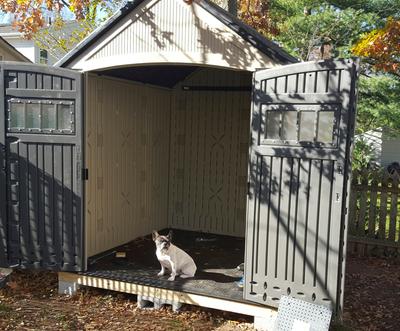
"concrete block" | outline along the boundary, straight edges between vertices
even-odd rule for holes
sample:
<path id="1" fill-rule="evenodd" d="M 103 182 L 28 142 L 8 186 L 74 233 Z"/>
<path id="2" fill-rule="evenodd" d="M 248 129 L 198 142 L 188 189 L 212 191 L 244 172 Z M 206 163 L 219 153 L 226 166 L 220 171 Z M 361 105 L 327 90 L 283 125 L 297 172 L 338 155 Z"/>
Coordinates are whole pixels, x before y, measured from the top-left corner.
<path id="1" fill-rule="evenodd" d="M 146 309 L 160 309 L 165 305 L 171 305 L 174 312 L 178 312 L 181 308 L 183 303 L 179 302 L 170 300 L 166 300 L 158 298 L 146 296 L 138 295 L 137 298 L 137 303 L 139 308 Z"/>
<path id="2" fill-rule="evenodd" d="M 277 315 L 277 313 L 275 312 L 270 312 L 272 313 L 262 316 L 254 316 L 254 328 L 259 331 L 274 331 L 275 329 L 275 323 Z"/>
<path id="3" fill-rule="evenodd" d="M 76 294 L 76 293 L 79 288 L 79 284 L 75 282 L 70 282 L 58 280 L 58 293 L 72 296 L 72 295 Z"/>

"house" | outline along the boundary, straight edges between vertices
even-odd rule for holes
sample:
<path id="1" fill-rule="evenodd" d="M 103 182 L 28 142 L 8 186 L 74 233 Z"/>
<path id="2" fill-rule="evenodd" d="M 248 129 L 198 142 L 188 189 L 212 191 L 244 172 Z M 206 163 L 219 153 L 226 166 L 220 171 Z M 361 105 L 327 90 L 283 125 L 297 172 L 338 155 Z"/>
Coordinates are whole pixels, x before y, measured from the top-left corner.
<path id="1" fill-rule="evenodd" d="M 0 61 L 14 61 L 29 62 L 31 61 L 27 58 L 17 50 L 5 40 L 4 39 L 0 37 Z"/>
<path id="2" fill-rule="evenodd" d="M 24 38 L 22 33 L 17 30 L 12 24 L 4 24 L 0 26 L 0 36 L 11 45 L 19 52 L 25 56 L 30 61 L 34 63 L 43 64 L 53 65 L 57 60 L 56 58 L 50 55 L 46 49 L 42 49 L 37 45 L 33 39 L 28 39 Z"/>
<path id="3" fill-rule="evenodd" d="M 361 139 L 369 143 L 373 150 L 374 162 L 377 166 L 386 168 L 390 165 L 395 162 L 400 162 L 400 136 L 398 132 L 389 128 L 377 128 L 356 136 L 356 139 Z"/>
<path id="4" fill-rule="evenodd" d="M 342 310 L 350 154 L 355 117 L 355 85 L 358 67 L 357 62 L 346 60 L 298 63 L 296 59 L 225 11 L 207 0 L 140 0 L 129 3 L 52 67 L 1 65 L 5 76 L 5 103 L 0 134 L 0 157 L 7 165 L 0 172 L 0 211 L 9 210 L 0 216 L 0 243 L 0 265 L 30 268 L 45 268 L 58 271 L 60 291 L 72 293 L 80 284 L 137 294 L 140 302 L 171 303 L 175 306 L 186 303 L 251 315 L 265 326 L 273 320 L 282 294 L 330 307 L 337 315 Z M 156 276 L 159 267 L 149 235 L 153 229 L 175 229 L 175 242 L 192 254 L 200 270 L 196 278 L 172 281 Z M 244 290 L 236 286 L 236 266 L 244 261 Z"/>

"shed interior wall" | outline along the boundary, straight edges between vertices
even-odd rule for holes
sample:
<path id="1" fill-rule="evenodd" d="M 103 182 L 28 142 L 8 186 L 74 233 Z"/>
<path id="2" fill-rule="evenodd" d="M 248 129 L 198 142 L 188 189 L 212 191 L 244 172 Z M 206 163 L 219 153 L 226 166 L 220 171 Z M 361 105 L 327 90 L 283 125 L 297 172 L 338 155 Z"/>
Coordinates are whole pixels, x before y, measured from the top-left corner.
<path id="1" fill-rule="evenodd" d="M 216 69 L 200 69 L 174 87 L 172 92 L 169 197 L 169 227 L 187 230 L 200 231 L 237 236 L 245 236 L 245 222 L 248 148 L 249 150 L 250 91 L 231 91 L 229 87 L 251 87 L 251 73 Z M 209 87 L 209 91 L 184 90 L 182 86 Z M 218 90 L 222 87 L 228 90 Z"/>
<path id="2" fill-rule="evenodd" d="M 85 150 L 86 166 L 89 170 L 89 177 L 85 187 L 86 247 L 87 256 L 92 256 L 141 236 L 149 233 L 154 229 L 167 227 L 168 178 L 170 103 L 170 92 L 162 89 L 105 77 L 97 77 L 91 75 L 87 77 L 86 84 Z"/>
<path id="3" fill-rule="evenodd" d="M 237 236 L 245 236 L 247 164 L 249 142 L 250 91 L 230 91 L 228 87 L 251 87 L 251 73 L 208 68 L 200 68 L 170 90 L 103 76 L 89 75 L 87 80 L 86 131 L 86 165 L 89 170 L 89 177 L 86 187 L 86 238 L 87 256 L 92 256 L 149 233 L 154 229 L 172 228 Z M 206 87 L 210 90 L 184 90 L 182 86 Z M 212 87 L 227 87 L 227 91 L 221 91 Z"/>

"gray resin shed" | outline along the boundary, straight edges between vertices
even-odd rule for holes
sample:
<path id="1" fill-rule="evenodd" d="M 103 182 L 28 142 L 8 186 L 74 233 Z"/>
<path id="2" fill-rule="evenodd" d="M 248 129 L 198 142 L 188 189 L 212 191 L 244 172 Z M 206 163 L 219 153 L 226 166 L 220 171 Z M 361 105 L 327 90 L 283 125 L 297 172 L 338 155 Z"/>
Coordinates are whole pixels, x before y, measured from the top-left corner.
<path id="1" fill-rule="evenodd" d="M 350 150 L 354 132 L 357 63 L 347 60 L 301 63 L 226 12 L 206 0 L 196 0 L 190 5 L 181 0 L 143 0 L 130 3 L 52 67 L 1 62 L 2 110 L 0 114 L 0 266 L 60 270 L 60 280 L 234 311 L 259 316 L 274 311 L 282 294 L 329 306 L 340 313 L 343 294 L 343 277 Z M 149 257 L 140 257 L 149 241 L 147 236 L 154 229 L 175 228 L 177 242 L 195 256 L 202 277 L 172 283 L 156 277 L 156 265 L 145 264 L 156 259 L 152 242 Z M 243 290 L 236 287 L 231 271 L 243 260 L 245 267 L 245 285 Z M 114 250 L 126 250 L 129 256 L 115 264 Z M 226 279 L 212 278 L 211 274 L 225 273 Z M 212 264 L 218 254 L 224 257 Z M 134 246 L 126 243 L 136 239 Z M 187 247 L 183 243 L 192 238 Z"/>

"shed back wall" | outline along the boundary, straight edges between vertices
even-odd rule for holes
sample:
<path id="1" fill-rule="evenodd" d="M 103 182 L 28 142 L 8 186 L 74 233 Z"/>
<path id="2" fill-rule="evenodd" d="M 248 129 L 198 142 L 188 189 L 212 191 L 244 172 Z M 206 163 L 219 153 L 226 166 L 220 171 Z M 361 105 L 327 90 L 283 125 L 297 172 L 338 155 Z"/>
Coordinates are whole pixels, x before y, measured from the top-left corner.
<path id="1" fill-rule="evenodd" d="M 170 175 L 169 190 L 169 226 L 173 228 L 202 231 L 235 236 L 245 236 L 247 174 L 247 165 L 249 145 L 250 111 L 250 92 L 244 91 L 229 91 L 229 87 L 251 87 L 252 74 L 248 72 L 231 71 L 211 68 L 203 68 L 196 71 L 184 81 L 176 86 L 173 91 L 171 115 Z M 181 88 L 185 85 L 207 87 L 209 91 L 186 91 Z M 224 87 L 228 91 L 211 90 L 215 87 Z"/>

